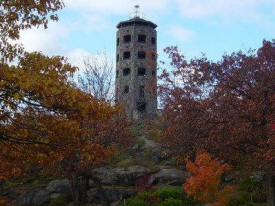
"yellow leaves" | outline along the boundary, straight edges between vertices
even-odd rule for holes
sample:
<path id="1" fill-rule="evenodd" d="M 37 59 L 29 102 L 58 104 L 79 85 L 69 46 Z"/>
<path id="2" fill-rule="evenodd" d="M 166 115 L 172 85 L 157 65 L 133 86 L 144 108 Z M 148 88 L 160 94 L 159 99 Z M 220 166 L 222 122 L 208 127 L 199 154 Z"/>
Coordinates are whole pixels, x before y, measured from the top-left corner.
<path id="1" fill-rule="evenodd" d="M 14 99 L 17 100 L 18 100 L 22 97 L 21 96 L 19 93 L 15 93 L 14 95 Z"/>
<path id="2" fill-rule="evenodd" d="M 107 157 L 111 156 L 117 149 L 111 145 L 120 138 L 127 137 L 127 122 L 114 121 L 113 116 L 119 111 L 118 107 L 113 107 L 107 103 L 94 98 L 90 95 L 76 88 L 68 79 L 68 74 L 72 74 L 77 69 L 65 63 L 64 57 L 48 57 L 38 53 L 26 53 L 24 57 L 20 58 L 18 67 L 6 65 L 1 71 L 0 81 L 2 86 L 0 90 L 5 98 L 7 106 L 0 112 L 1 118 L 4 114 L 9 121 L 2 129 L 0 126 L 0 133 L 4 133 L 9 137 L 5 141 L 12 144 L 2 144 L 0 138 L 0 153 L 5 154 L 5 159 L 0 154 L 0 166 L 8 170 L 4 172 L 0 172 L 0 177 L 9 178 L 22 175 L 29 169 L 30 165 L 49 171 L 53 174 L 62 176 L 64 172 L 76 174 L 81 171 L 93 168 L 103 164 Z M 8 158 L 10 161 L 5 163 Z"/>
<path id="3" fill-rule="evenodd" d="M 7 203 L 5 199 L 4 198 L 0 196 L 0 206 L 11 206 L 11 204 Z"/>
<path id="4" fill-rule="evenodd" d="M 46 28 L 49 20 L 55 21 L 58 19 L 55 13 L 64 6 L 61 0 L 54 0 L 34 1 L 30 1 L 30 3 L 22 3 L 27 1 L 17 0 L 1 0 L 0 3 L 1 12 L 0 13 L 0 25 L 1 23 L 0 34 L 1 37 L 0 42 L 1 47 L 0 50 L 0 55 L 4 61 L 8 60 L 12 61 L 14 58 L 23 53 L 23 48 L 16 44 L 11 44 L 9 40 L 14 40 L 19 39 L 21 30 L 29 29 L 29 28 L 42 25 Z"/>
<path id="5" fill-rule="evenodd" d="M 94 155 L 88 155 L 88 161 L 90 161 L 94 159 Z"/>

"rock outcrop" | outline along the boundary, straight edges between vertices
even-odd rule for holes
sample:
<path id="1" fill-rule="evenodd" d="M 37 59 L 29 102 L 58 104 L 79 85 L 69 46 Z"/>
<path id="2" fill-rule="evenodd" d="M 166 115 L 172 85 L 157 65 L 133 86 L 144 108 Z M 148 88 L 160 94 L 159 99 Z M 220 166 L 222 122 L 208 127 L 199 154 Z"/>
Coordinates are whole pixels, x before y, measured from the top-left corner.
<path id="1" fill-rule="evenodd" d="M 153 173 L 147 168 L 139 165 L 135 165 L 127 168 L 114 168 L 104 167 L 92 170 L 93 174 L 97 176 L 101 181 L 105 192 L 110 202 L 115 202 L 126 198 L 132 196 L 136 193 L 136 182 L 145 175 L 149 175 L 148 183 L 155 187 L 166 185 L 170 186 L 181 185 L 185 180 L 188 175 L 181 170 L 173 168 L 165 167 L 162 168 L 158 171 Z M 48 203 L 53 199 L 57 198 L 61 195 L 68 197 L 70 196 L 70 188 L 68 180 L 55 180 L 46 185 L 42 185 L 36 186 L 27 190 L 20 195 L 16 200 L 16 205 L 21 206 L 37 206 L 44 205 Z M 87 192 L 87 198 L 88 202 L 94 202 L 92 203 L 100 202 L 100 195 L 97 190 L 93 181 L 90 181 L 90 188 Z"/>

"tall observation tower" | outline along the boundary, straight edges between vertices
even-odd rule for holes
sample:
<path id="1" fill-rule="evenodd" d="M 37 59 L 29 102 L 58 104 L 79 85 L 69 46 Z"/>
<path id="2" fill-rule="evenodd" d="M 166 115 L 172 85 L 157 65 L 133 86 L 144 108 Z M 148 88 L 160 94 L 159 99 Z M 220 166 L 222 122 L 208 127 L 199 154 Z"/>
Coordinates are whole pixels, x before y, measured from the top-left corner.
<path id="1" fill-rule="evenodd" d="M 157 33 L 156 29 L 157 25 L 140 17 L 138 10 L 139 6 L 135 6 L 136 9 L 135 16 L 129 20 L 120 22 L 117 26 L 117 43 L 116 56 L 117 54 L 116 63 L 116 100 L 123 105 L 128 118 L 141 120 L 148 118 L 155 118 L 157 111 L 157 93 L 156 89 L 157 83 L 156 65 L 157 39 Z"/>

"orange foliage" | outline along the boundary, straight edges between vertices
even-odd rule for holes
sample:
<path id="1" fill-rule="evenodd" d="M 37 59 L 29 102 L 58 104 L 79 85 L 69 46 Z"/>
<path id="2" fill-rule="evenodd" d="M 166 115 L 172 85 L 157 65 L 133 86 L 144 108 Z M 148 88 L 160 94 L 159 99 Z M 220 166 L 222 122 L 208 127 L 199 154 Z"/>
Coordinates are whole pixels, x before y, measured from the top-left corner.
<path id="1" fill-rule="evenodd" d="M 228 193 L 229 195 L 232 191 L 232 187 L 228 186 L 221 188 L 221 178 L 223 174 L 231 169 L 228 164 L 221 164 L 217 159 L 211 159 L 210 154 L 206 153 L 201 154 L 197 155 L 196 159 L 194 163 L 188 160 L 187 159 L 186 164 L 187 170 L 191 172 L 192 176 L 188 179 L 184 185 L 185 191 L 186 189 L 187 194 L 192 196 L 196 199 L 202 202 L 207 203 L 211 203 L 211 206 L 222 206 L 226 205 Z"/>
<path id="2" fill-rule="evenodd" d="M 47 28 L 49 21 L 57 21 L 58 19 L 56 12 L 64 7 L 63 0 L 45 0 L 41 1 L 30 0 L 26 1 L 18 0 L 0 0 L 0 37 L 1 35 L 0 42 L 0 60 L 13 60 L 18 55 L 23 53 L 23 48 L 18 44 L 11 43 L 9 40 L 18 40 L 20 36 L 20 31 L 25 29 L 29 29 L 35 27 L 44 26 L 44 28 Z"/>
<path id="3" fill-rule="evenodd" d="M 38 53 L 34 53 L 30 54 L 26 53 L 25 56 L 20 58 L 17 66 L 9 66 L 6 64 L 1 64 L 0 77 L 0 178 L 7 180 L 16 177 L 20 177 L 38 171 L 42 171 L 60 177 L 69 179 L 72 187 L 77 188 L 80 183 L 78 177 L 87 173 L 92 169 L 101 165 L 105 162 L 106 158 L 113 154 L 119 144 L 127 142 L 126 138 L 128 137 L 127 121 L 119 116 L 120 108 L 111 106 L 107 102 L 101 101 L 86 93 L 78 89 L 70 80 L 76 69 L 68 64 L 63 57 L 48 57 Z"/>
<path id="4" fill-rule="evenodd" d="M 62 0 L 51 0 L 35 1 L 31 0 L 27 3 L 20 0 L 0 0 L 0 33 L 1 37 L 0 42 L 0 146 L 0 179 L 8 180 L 14 178 L 32 174 L 39 171 L 66 178 L 70 181 L 73 197 L 76 203 L 80 202 L 80 178 L 88 174 L 90 170 L 103 164 L 108 157 L 122 144 L 127 143 L 128 131 L 127 127 L 128 123 L 124 118 L 120 117 L 120 107 L 114 107 L 102 100 L 102 101 L 87 93 L 80 90 L 72 81 L 76 68 L 67 63 L 66 58 L 59 56 L 49 57 L 37 52 L 33 53 L 24 53 L 24 49 L 19 45 L 9 43 L 13 40 L 19 39 L 21 30 L 42 26 L 46 28 L 50 20 L 54 21 L 58 20 L 56 12 L 64 7 Z M 16 65 L 10 66 L 7 62 L 15 59 L 19 60 Z M 4 204 L 1 198 L 0 203 Z"/>
<path id="5" fill-rule="evenodd" d="M 0 196 L 0 206 L 13 206 L 5 200 L 5 199 Z"/>

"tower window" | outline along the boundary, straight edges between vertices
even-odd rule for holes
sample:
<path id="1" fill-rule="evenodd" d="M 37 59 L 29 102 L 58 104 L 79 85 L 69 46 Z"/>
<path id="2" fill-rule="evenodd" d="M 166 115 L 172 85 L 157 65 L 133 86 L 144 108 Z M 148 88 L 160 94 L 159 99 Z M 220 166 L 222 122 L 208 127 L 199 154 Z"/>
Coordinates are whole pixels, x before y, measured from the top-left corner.
<path id="1" fill-rule="evenodd" d="M 146 35 L 138 35 L 138 42 L 145 43 L 146 41 Z"/>
<path id="2" fill-rule="evenodd" d="M 124 88 L 124 93 L 129 93 L 129 86 L 127 84 Z"/>
<path id="3" fill-rule="evenodd" d="M 145 59 L 146 55 L 147 54 L 143 51 L 139 51 L 138 54 L 138 58 L 141 59 Z"/>
<path id="4" fill-rule="evenodd" d="M 146 72 L 146 69 L 144 68 L 138 68 L 138 76 L 145 76 Z"/>
<path id="5" fill-rule="evenodd" d="M 151 42 L 154 46 L 156 43 L 156 38 L 154 37 L 151 38 Z"/>
<path id="6" fill-rule="evenodd" d="M 117 47 L 119 44 L 119 38 L 117 38 Z"/>
<path id="7" fill-rule="evenodd" d="M 119 72 L 119 70 L 116 70 L 116 78 L 118 78 Z"/>
<path id="8" fill-rule="evenodd" d="M 152 73 L 153 76 L 154 74 L 155 76 L 156 72 L 153 68 Z"/>
<path id="9" fill-rule="evenodd" d="M 139 97 L 143 98 L 145 96 L 144 87 L 145 86 L 140 86 L 139 91 Z"/>
<path id="10" fill-rule="evenodd" d="M 125 35 L 124 38 L 124 43 L 127 43 L 131 41 L 131 35 Z"/>
<path id="11" fill-rule="evenodd" d="M 129 59 L 131 55 L 129 51 L 125 52 L 123 54 L 123 59 Z"/>
<path id="12" fill-rule="evenodd" d="M 119 54 L 117 54 L 117 63 L 119 60 Z"/>
<path id="13" fill-rule="evenodd" d="M 144 102 L 137 102 L 137 110 L 141 112 L 145 111 L 146 109 L 146 103 Z"/>
<path id="14" fill-rule="evenodd" d="M 123 71 L 123 76 L 126 76 L 130 74 L 130 68 L 124 68 Z"/>
<path id="15" fill-rule="evenodd" d="M 156 59 L 156 55 L 153 53 L 151 57 L 154 62 Z"/>

